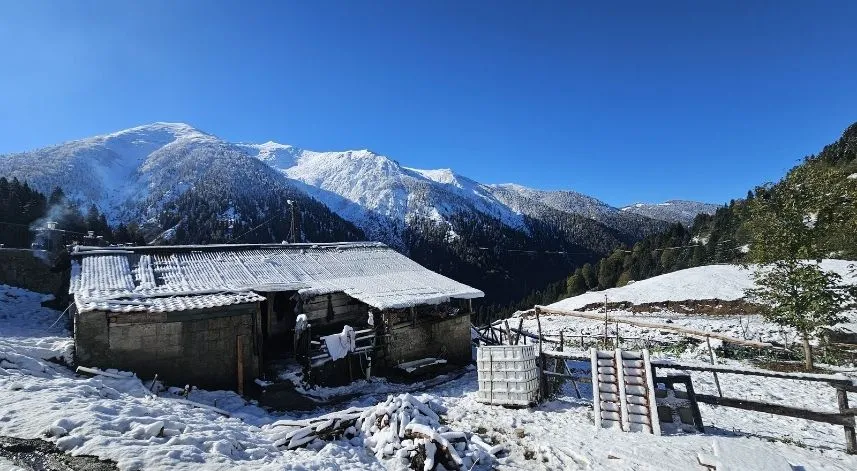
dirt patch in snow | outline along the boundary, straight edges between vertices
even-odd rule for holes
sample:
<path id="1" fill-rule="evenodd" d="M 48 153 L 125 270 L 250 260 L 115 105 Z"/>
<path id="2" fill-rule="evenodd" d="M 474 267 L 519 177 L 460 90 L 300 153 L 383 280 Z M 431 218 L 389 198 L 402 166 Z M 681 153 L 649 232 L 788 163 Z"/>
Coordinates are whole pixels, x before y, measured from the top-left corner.
<path id="1" fill-rule="evenodd" d="M 736 300 L 700 299 L 701 300 L 666 301 L 635 304 L 627 301 L 615 302 L 607 302 L 608 310 L 612 311 L 619 310 L 637 313 L 655 313 L 667 311 L 682 314 L 715 316 L 722 315 L 726 316 L 737 315 L 754 315 L 763 313 L 760 305 L 748 302 L 742 299 Z M 593 303 L 582 307 L 579 311 L 603 311 L 604 303 Z"/>
<path id="2" fill-rule="evenodd" d="M 10 461 L 21 468 L 37 471 L 115 471 L 117 468 L 114 462 L 101 460 L 96 457 L 87 455 L 72 456 L 59 449 L 53 443 L 37 439 L 22 439 L 7 437 L 0 437 L 0 456 Z"/>

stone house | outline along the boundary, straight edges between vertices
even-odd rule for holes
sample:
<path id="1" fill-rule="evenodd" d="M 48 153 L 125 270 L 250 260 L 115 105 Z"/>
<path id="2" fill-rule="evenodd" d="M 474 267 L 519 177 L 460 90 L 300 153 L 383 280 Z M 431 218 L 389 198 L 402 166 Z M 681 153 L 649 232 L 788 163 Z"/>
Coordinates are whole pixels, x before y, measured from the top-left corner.
<path id="1" fill-rule="evenodd" d="M 72 252 L 70 293 L 74 301 L 75 360 L 80 365 L 131 370 L 143 378 L 160 377 L 170 384 L 241 390 L 257 378 L 275 376 L 274 367 L 297 364 L 321 383 L 343 383 L 370 373 L 379 374 L 423 360 L 464 364 L 471 360 L 470 337 L 471 299 L 484 296 L 482 292 L 431 271 L 381 243 L 334 243 L 322 244 L 224 245 L 120 247 L 75 247 Z M 357 333 L 344 359 L 331 358 L 329 335 L 341 333 L 345 325 Z"/>

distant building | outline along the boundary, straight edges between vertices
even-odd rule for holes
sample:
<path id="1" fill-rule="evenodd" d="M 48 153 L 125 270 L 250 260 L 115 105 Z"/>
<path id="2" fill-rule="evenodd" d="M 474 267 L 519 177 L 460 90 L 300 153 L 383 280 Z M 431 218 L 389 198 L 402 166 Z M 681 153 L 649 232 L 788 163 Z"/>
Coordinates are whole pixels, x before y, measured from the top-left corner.
<path id="1" fill-rule="evenodd" d="M 107 247 L 77 247 L 73 249 L 70 292 L 74 300 L 74 333 L 77 364 L 130 370 L 147 379 L 156 374 L 170 384 L 240 389 L 257 377 L 278 375 L 277 369 L 297 365 L 317 383 L 342 383 L 363 376 L 371 363 L 372 374 L 388 372 L 403 364 L 411 365 L 429 357 L 458 365 L 470 362 L 470 299 L 484 296 L 482 292 L 431 271 L 380 243 Z M 355 330 L 350 347 L 345 341 L 346 358 L 334 361 L 341 353 L 326 335 L 341 333 L 346 324 Z"/>

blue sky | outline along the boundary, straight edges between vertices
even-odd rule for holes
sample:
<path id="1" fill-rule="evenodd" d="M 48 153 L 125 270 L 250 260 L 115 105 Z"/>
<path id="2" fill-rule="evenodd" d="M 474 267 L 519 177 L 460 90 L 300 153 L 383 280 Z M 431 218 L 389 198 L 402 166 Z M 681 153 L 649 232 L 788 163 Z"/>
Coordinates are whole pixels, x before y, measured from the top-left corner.
<path id="1" fill-rule="evenodd" d="M 542 189 L 575 189 L 616 205 L 679 198 L 718 202 L 742 196 L 754 185 L 777 179 L 803 156 L 836 139 L 846 126 L 857 120 L 857 2 L 728 2 L 596 2 L 610 5 L 588 6 L 580 2 L 397 1 L 251 2 L 0 2 L 0 153 L 25 150 L 156 121 L 182 121 L 232 141 L 277 141 L 315 150 L 369 148 L 415 168 L 448 167 L 484 183 L 515 182 Z"/>

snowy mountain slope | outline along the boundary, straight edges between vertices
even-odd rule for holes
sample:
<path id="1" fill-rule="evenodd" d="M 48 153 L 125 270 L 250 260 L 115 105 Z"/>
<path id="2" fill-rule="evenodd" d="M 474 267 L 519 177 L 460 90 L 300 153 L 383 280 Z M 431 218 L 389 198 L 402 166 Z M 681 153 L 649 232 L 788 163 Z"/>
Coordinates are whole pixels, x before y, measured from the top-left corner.
<path id="1" fill-rule="evenodd" d="M 192 147 L 217 142 L 215 138 L 185 124 L 169 123 L 156 123 L 100 136 L 74 141 L 29 152 L 13 154 L 0 157 L 0 174 L 25 180 L 47 195 L 55 187 L 61 187 L 69 197 L 88 203 L 94 203 L 114 220 L 124 219 L 135 202 L 146 197 L 148 188 L 145 172 L 141 171 L 152 154 L 164 148 Z"/>
<path id="2" fill-rule="evenodd" d="M 111 223 L 135 222 L 144 226 L 152 238 L 166 229 L 169 239 L 178 225 L 183 225 L 184 242 L 201 242 L 196 235 L 212 231 L 212 219 L 243 229 L 241 223 L 258 223 L 277 215 L 285 215 L 283 204 L 286 199 L 299 200 L 303 218 L 312 223 L 312 235 L 328 238 L 362 238 L 356 229 L 330 213 L 328 209 L 298 190 L 291 181 L 262 161 L 262 157 L 275 159 L 284 153 L 276 146 L 261 144 L 256 152 L 260 157 L 251 156 L 242 148 L 181 123 L 156 123 L 23 153 L 0 156 L 0 175 L 22 179 L 46 194 L 59 186 L 70 199 L 85 207 L 93 203 L 107 215 Z M 226 227 L 220 238 L 232 237 Z"/>
<path id="3" fill-rule="evenodd" d="M 575 225 L 590 225 L 594 222 L 604 230 L 615 233 L 620 240 L 627 242 L 666 228 L 664 223 L 634 214 L 624 213 L 595 198 L 569 191 L 540 191 L 513 184 L 499 185 L 486 185 L 460 175 L 449 169 L 428 170 L 405 167 L 394 160 L 368 150 L 333 152 L 302 151 L 287 145 L 266 143 L 266 149 L 277 149 L 283 156 L 271 157 L 260 150 L 256 155 L 289 177 L 306 184 L 305 190 L 369 234 L 398 233 L 411 222 L 419 218 L 449 223 L 452 215 L 478 212 L 500 221 L 510 228 L 529 233 L 531 228 L 525 217 L 554 222 L 564 218 L 558 212 L 577 217 Z"/>
<path id="4" fill-rule="evenodd" d="M 597 199 L 577 192 L 563 190 L 557 191 L 538 190 L 515 184 L 501 184 L 488 186 L 495 197 L 514 210 L 542 220 L 549 209 L 593 220 L 616 231 L 624 242 L 631 242 L 650 234 L 665 230 L 667 226 L 663 221 L 632 213 L 624 212 Z"/>
<path id="5" fill-rule="evenodd" d="M 746 269 L 738 265 L 709 265 L 681 270 L 646 279 L 621 287 L 598 291 L 589 292 L 557 302 L 550 307 L 571 310 L 580 309 L 587 305 L 603 302 L 606 295 L 610 303 L 626 301 L 635 304 L 675 301 L 717 299 L 724 300 L 735 300 L 743 298 L 745 290 L 753 287 L 752 273 L 753 267 Z M 837 272 L 847 282 L 857 282 L 857 278 L 851 273 L 850 268 L 855 262 L 846 260 L 828 259 L 821 263 L 822 270 Z"/>
<path id="6" fill-rule="evenodd" d="M 280 169 L 286 176 L 323 191 L 309 190 L 311 194 L 332 207 L 339 206 L 340 202 L 330 196 L 331 193 L 357 205 L 361 209 L 340 214 L 369 233 L 378 232 L 371 224 L 381 218 L 386 218 L 395 226 L 403 228 L 416 219 L 426 219 L 439 222 L 446 221 L 454 214 L 478 211 L 501 221 L 510 227 L 525 230 L 521 216 L 492 198 L 481 185 L 471 180 L 443 171 L 423 171 L 404 167 L 394 160 L 367 150 L 340 152 L 318 152 L 304 151 L 294 166 Z M 368 214 L 373 215 L 367 220 L 362 219 Z"/>
<path id="7" fill-rule="evenodd" d="M 303 198 L 312 197 L 343 219 L 354 224 L 370 239 L 380 240 L 407 251 L 407 231 L 428 220 L 447 228 L 447 238 L 457 238 L 466 225 L 487 218 L 527 237 L 552 233 L 561 235 L 563 247 L 597 247 L 597 253 L 606 253 L 621 242 L 629 243 L 664 228 L 663 223 L 632 212 L 618 210 L 594 198 L 570 191 L 540 191 L 516 185 L 486 185 L 455 173 L 452 169 L 425 170 L 406 167 L 389 157 L 366 150 L 334 152 L 316 152 L 270 141 L 260 144 L 230 143 L 182 123 L 157 123 L 18 154 L 0 156 L 0 175 L 22 179 L 47 193 L 59 185 L 69 197 L 83 205 L 96 204 L 112 223 L 165 221 L 181 224 L 186 220 L 160 216 L 167 207 L 175 212 L 201 206 L 217 218 L 263 221 L 266 213 L 285 211 L 271 203 L 287 193 Z M 204 189 L 208 203 L 180 201 L 189 189 Z M 556 239 L 546 249 L 556 250 Z M 242 208 L 234 207 L 240 199 Z"/>
<path id="8" fill-rule="evenodd" d="M 638 203 L 622 208 L 622 212 L 632 213 L 648 217 L 653 219 L 665 221 L 672 223 L 680 223 L 686 226 L 690 226 L 697 215 L 702 213 L 709 214 L 713 214 L 721 205 L 682 200 L 670 200 L 665 202 L 656 204 L 642 203 Z"/>

